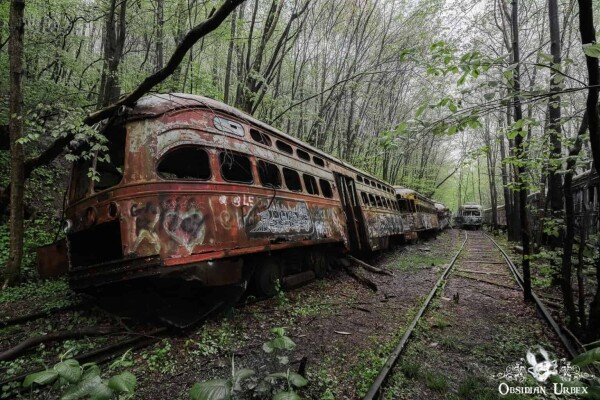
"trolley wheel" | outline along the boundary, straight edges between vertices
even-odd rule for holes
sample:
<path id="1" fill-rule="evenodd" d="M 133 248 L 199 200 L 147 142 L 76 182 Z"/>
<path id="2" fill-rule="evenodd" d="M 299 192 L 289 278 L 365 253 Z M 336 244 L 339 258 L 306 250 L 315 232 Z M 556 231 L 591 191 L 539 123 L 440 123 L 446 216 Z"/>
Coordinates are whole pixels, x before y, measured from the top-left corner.
<path id="1" fill-rule="evenodd" d="M 257 261 L 254 276 L 254 286 L 259 296 L 273 297 L 277 292 L 277 281 L 281 284 L 280 261 L 275 257 L 269 257 L 262 261 Z"/>

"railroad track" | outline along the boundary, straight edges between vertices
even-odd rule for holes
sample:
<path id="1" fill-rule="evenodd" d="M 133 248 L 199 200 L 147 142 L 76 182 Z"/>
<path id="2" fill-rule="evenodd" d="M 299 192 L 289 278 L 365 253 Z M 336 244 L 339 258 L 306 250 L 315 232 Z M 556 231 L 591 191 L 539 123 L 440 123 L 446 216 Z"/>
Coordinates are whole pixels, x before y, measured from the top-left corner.
<path id="1" fill-rule="evenodd" d="M 363 399 L 368 400 L 378 398 L 385 383 L 404 351 L 419 321 L 423 316 L 436 294 L 442 291 L 450 277 L 467 281 L 474 280 L 484 285 L 488 285 L 498 290 L 523 290 L 523 279 L 514 264 L 505 252 L 490 236 L 483 232 L 474 231 L 470 232 L 465 231 L 465 238 L 461 246 L 435 284 L 401 339 L 390 355 Z M 575 357 L 578 353 L 570 341 L 563 333 L 560 328 L 538 296 L 534 294 L 535 305 L 544 319 L 552 328 L 564 347 L 571 357 Z"/>

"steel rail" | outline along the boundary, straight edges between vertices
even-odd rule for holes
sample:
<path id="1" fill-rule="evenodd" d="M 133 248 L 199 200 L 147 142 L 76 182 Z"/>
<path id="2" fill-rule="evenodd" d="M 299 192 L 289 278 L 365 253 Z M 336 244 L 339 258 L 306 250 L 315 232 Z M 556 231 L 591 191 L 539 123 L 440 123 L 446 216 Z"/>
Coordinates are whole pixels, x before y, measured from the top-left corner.
<path id="1" fill-rule="evenodd" d="M 546 321 L 553 329 L 563 345 L 572 358 L 576 357 L 579 353 L 568 338 L 564 334 L 548 310 L 543 304 L 539 297 L 532 291 L 532 296 L 540 312 Z M 493 238 L 486 233 L 484 234 L 500 251 L 515 279 L 523 291 L 524 288 L 523 279 L 515 265 L 506 253 Z"/>
<path id="2" fill-rule="evenodd" d="M 374 399 L 392 369 L 396 363 L 398 358 L 404 349 L 414 330 L 419 320 L 422 316 L 438 290 L 445 282 L 448 275 L 456 260 L 464 248 L 468 239 L 468 235 L 465 231 L 465 238 L 460 248 L 440 277 L 424 302 L 396 347 L 382 368 L 379 374 L 362 400 L 370 400 Z"/>

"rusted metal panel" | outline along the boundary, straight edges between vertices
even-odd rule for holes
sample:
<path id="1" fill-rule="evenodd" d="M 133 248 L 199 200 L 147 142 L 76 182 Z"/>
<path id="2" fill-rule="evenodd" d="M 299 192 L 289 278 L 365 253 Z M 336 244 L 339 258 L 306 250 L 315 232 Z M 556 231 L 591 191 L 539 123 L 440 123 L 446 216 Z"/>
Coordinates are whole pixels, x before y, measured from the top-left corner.
<path id="1" fill-rule="evenodd" d="M 51 244 L 43 246 L 37 248 L 37 268 L 39 276 L 43 279 L 48 279 L 55 278 L 66 275 L 68 272 L 69 267 L 67 249 L 67 244 L 65 239 L 61 240 Z"/>

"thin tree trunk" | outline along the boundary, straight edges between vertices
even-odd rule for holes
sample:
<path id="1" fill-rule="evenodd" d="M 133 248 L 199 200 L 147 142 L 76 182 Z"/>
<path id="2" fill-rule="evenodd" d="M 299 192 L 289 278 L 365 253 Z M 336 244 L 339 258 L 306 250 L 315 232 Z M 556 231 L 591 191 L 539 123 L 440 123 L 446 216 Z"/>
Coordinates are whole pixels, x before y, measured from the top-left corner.
<path id="1" fill-rule="evenodd" d="M 525 176 L 526 171 L 521 162 L 517 167 L 517 181 L 519 193 L 519 209 L 521 233 L 523 251 L 522 264 L 523 271 L 524 299 L 527 301 L 533 300 L 531 289 L 531 280 L 529 256 L 530 252 L 530 243 L 527 213 L 527 190 Z M 515 122 L 523 119 L 520 97 L 520 66 L 518 16 L 518 5 L 517 0 L 512 0 L 512 23 L 513 45 L 513 58 L 516 66 L 514 72 L 514 118 Z M 519 160 L 523 159 L 525 155 L 525 149 L 523 145 L 523 133 L 521 129 L 515 138 L 515 146 Z"/>
<path id="2" fill-rule="evenodd" d="M 596 171 L 600 173 L 600 116 L 597 109 L 599 93 L 600 77 L 599 62 L 597 57 L 591 57 L 586 55 L 586 63 L 588 74 L 588 94 L 586 102 L 586 108 L 588 116 L 590 143 Z M 579 8 L 579 25 L 582 45 L 590 45 L 596 43 L 596 32 L 593 19 L 594 11 L 591 0 L 578 0 Z M 600 337 L 600 256 L 596 260 L 596 276 L 597 282 L 595 295 L 590 307 L 588 322 L 588 328 L 586 334 L 587 338 L 592 340 Z"/>
<path id="3" fill-rule="evenodd" d="M 156 17 L 157 28 L 156 51 L 156 65 L 155 72 L 163 68 L 164 58 L 164 54 L 163 50 L 164 44 L 164 0 L 157 0 Z"/>
<path id="4" fill-rule="evenodd" d="M 23 135 L 23 91 L 22 87 L 23 67 L 24 10 L 25 6 L 24 0 L 11 0 L 9 27 L 10 32 L 9 47 L 9 66 L 10 84 L 9 107 L 9 128 L 11 151 L 11 167 L 10 220 L 10 238 L 9 259 L 6 266 L 4 288 L 17 282 L 20 277 L 20 273 L 23 254 L 24 214 L 23 206 L 24 190 L 24 157 L 23 146 L 17 142 Z"/>
<path id="5" fill-rule="evenodd" d="M 562 170 L 562 164 L 560 160 L 562 154 L 561 137 L 561 125 L 560 84 L 560 76 L 557 71 L 560 70 L 561 58 L 561 53 L 560 32 L 557 0 L 548 0 L 550 36 L 551 40 L 551 44 L 550 48 L 553 59 L 552 68 L 552 72 L 550 83 L 550 91 L 552 95 L 549 103 L 547 132 L 551 149 L 548 173 L 548 191 L 550 198 L 550 206 L 553 218 L 559 218 L 563 208 L 562 175 L 556 171 Z M 562 240 L 553 236 L 550 241 L 552 247 L 558 246 Z"/>
<path id="6" fill-rule="evenodd" d="M 237 10 L 233 10 L 231 18 L 231 26 L 230 30 L 231 34 L 230 40 L 228 48 L 226 68 L 225 74 L 224 91 L 224 102 L 228 104 L 229 102 L 229 97 L 231 77 L 234 45 L 234 42 L 236 34 L 237 14 Z"/>

